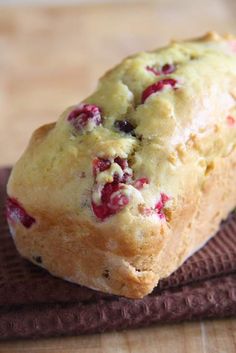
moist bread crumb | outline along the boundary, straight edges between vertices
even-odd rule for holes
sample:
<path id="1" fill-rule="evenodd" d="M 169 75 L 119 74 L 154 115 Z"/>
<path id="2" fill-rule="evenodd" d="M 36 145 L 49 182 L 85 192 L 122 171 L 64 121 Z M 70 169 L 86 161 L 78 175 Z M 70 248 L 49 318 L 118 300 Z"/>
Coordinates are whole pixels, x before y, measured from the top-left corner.
<path id="1" fill-rule="evenodd" d="M 17 248 L 21 255 L 59 277 L 95 289 L 132 298 L 140 298 L 151 292 L 161 278 L 167 277 L 216 232 L 220 223 L 235 206 L 236 200 L 236 38 L 229 35 L 222 37 L 215 33 L 208 33 L 205 37 L 183 42 L 173 42 L 167 47 L 150 52 L 142 52 L 129 57 L 102 77 L 95 92 L 81 103 L 67 109 L 56 123 L 46 125 L 35 131 L 25 152 L 13 169 L 8 184 L 7 219 Z"/>

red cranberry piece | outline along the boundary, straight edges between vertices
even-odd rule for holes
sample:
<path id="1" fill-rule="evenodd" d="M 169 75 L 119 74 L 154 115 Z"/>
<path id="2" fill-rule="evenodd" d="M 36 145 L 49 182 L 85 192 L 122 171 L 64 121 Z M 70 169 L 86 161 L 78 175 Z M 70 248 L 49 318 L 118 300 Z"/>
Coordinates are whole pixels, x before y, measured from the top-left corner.
<path id="1" fill-rule="evenodd" d="M 114 160 L 114 162 L 118 164 L 121 168 L 123 170 L 128 167 L 128 163 L 126 159 L 120 157 L 116 157 Z"/>
<path id="2" fill-rule="evenodd" d="M 109 204 L 109 208 L 117 212 L 124 208 L 129 202 L 129 198 L 122 192 L 122 188 L 121 190 L 112 195 L 111 196 Z"/>
<path id="3" fill-rule="evenodd" d="M 89 132 L 90 131 L 96 126 L 101 124 L 102 123 L 101 112 L 100 108 L 98 106 L 91 104 L 81 104 L 69 114 L 68 119 L 68 120 L 74 127 L 77 131 L 81 131 L 86 129 L 87 128 Z M 90 121 L 93 124 L 88 129 L 88 125 Z"/>
<path id="4" fill-rule="evenodd" d="M 168 86 L 168 85 L 174 88 L 176 87 L 177 81 L 174 79 L 170 78 L 166 78 L 166 79 L 161 80 L 149 86 L 143 91 L 141 100 L 143 104 L 147 98 L 151 95 L 157 92 L 163 91 L 162 90 L 166 87 L 164 86 Z"/>
<path id="5" fill-rule="evenodd" d="M 141 190 L 144 186 L 145 184 L 149 184 L 149 182 L 148 178 L 144 177 L 143 178 L 137 179 L 134 183 L 134 187 L 139 190 Z"/>
<path id="6" fill-rule="evenodd" d="M 6 202 L 6 215 L 8 220 L 13 222 L 17 222 L 19 221 L 27 228 L 29 228 L 36 222 L 34 218 L 29 215 L 25 210 L 18 202 L 16 199 L 12 198 L 8 198 Z"/>
<path id="7" fill-rule="evenodd" d="M 121 182 L 125 184 L 128 184 L 132 182 L 132 175 L 128 173 L 124 173 L 122 178 Z"/>
<path id="8" fill-rule="evenodd" d="M 112 194 L 113 193 L 119 190 L 119 185 L 117 183 L 111 182 L 113 183 L 107 183 L 105 184 L 101 194 L 101 199 L 102 203 L 109 203 L 110 199 L 110 198 Z"/>
<path id="9" fill-rule="evenodd" d="M 129 183 L 131 176 L 130 174 L 126 173 L 123 174 L 122 179 L 116 172 L 113 176 L 113 183 L 117 184 L 121 183 L 125 184 Z"/>
<path id="10" fill-rule="evenodd" d="M 111 196 L 113 192 L 116 192 L 119 188 L 118 184 L 114 183 L 109 183 L 105 184 L 102 190 L 101 195 L 101 204 L 97 205 L 96 203 L 92 202 L 92 207 L 93 211 L 97 218 L 98 218 L 101 220 L 103 220 L 113 214 L 113 210 L 110 209 L 108 205 Z"/>
<path id="11" fill-rule="evenodd" d="M 175 65 L 171 64 L 165 64 L 162 68 L 162 70 L 161 68 L 163 74 L 166 75 L 173 73 L 176 69 Z"/>
<path id="12" fill-rule="evenodd" d="M 170 197 L 167 195 L 163 193 L 161 193 L 161 200 L 164 205 L 166 205 L 164 204 L 170 200 Z"/>
<path id="13" fill-rule="evenodd" d="M 121 180 L 120 177 L 118 173 L 114 173 L 113 178 L 113 183 L 118 184 L 122 181 Z"/>
<path id="14" fill-rule="evenodd" d="M 131 176 L 129 173 L 124 173 L 121 179 L 120 177 L 116 172 L 113 177 L 113 182 L 118 184 L 119 183 L 128 184 L 132 181 Z"/>
<path id="15" fill-rule="evenodd" d="M 159 202 L 155 205 L 155 209 L 160 218 L 165 218 L 164 209 L 166 202 L 170 200 L 170 197 L 167 195 L 163 193 L 161 193 L 161 198 Z"/>
<path id="16" fill-rule="evenodd" d="M 93 202 L 92 203 L 92 207 L 93 211 L 97 218 L 101 220 L 103 220 L 112 215 L 116 213 L 122 209 L 128 204 L 129 200 L 127 196 L 122 192 L 122 187 L 118 184 L 113 182 L 111 183 L 107 183 L 104 187 L 101 194 L 101 203 L 102 204 L 98 205 Z"/>
<path id="17" fill-rule="evenodd" d="M 236 126 L 236 121 L 234 117 L 230 116 L 227 117 L 227 122 L 229 126 L 234 127 L 232 126 Z"/>
<path id="18" fill-rule="evenodd" d="M 161 71 L 154 67 L 150 66 L 146 66 L 146 70 L 152 72 L 154 75 L 159 76 L 161 75 Z"/>
<path id="19" fill-rule="evenodd" d="M 112 215 L 111 211 L 107 205 L 105 204 L 98 205 L 93 202 L 92 203 L 92 208 L 94 213 L 96 217 L 102 221 L 104 220 L 111 215 Z"/>
<path id="20" fill-rule="evenodd" d="M 132 181 L 131 176 L 132 178 L 131 174 L 127 173 L 124 173 L 121 179 L 120 177 L 116 172 L 113 177 L 113 182 L 115 183 L 119 183 L 128 184 Z"/>
<path id="21" fill-rule="evenodd" d="M 153 73 L 154 75 L 158 76 L 163 75 L 167 75 L 173 73 L 176 69 L 175 65 L 171 64 L 165 64 L 159 71 L 157 68 L 148 66 L 146 67 L 147 71 L 149 71 Z"/>
<path id="22" fill-rule="evenodd" d="M 93 161 L 93 173 L 95 177 L 99 172 L 102 172 L 110 168 L 111 164 L 110 160 L 107 159 L 97 158 Z"/>
<path id="23" fill-rule="evenodd" d="M 126 184 L 127 182 L 128 184 L 131 180 L 132 174 L 128 173 L 129 172 L 124 172 L 124 173 L 121 179 L 120 179 L 118 175 L 115 174 L 114 177 L 114 181 Z M 128 164 L 127 159 L 122 158 L 120 157 L 116 157 L 114 160 L 114 162 L 118 164 L 121 168 L 124 171 L 127 167 L 128 169 Z"/>
<path id="24" fill-rule="evenodd" d="M 121 131 L 125 133 L 130 133 L 134 130 L 134 126 L 129 122 L 126 120 L 117 120 L 115 123 L 115 127 Z"/>

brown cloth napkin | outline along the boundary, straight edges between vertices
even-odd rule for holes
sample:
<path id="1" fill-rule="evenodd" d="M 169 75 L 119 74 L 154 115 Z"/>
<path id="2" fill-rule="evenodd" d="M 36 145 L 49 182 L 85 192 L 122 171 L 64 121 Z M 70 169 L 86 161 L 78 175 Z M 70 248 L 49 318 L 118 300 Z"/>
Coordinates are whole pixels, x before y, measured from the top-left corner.
<path id="1" fill-rule="evenodd" d="M 228 220 L 223 223 L 220 230 L 215 237 L 208 242 L 206 246 L 189 259 L 174 273 L 169 277 L 161 281 L 151 294 L 140 300 L 133 300 L 103 293 L 63 281 L 54 277 L 20 257 L 15 248 L 4 217 L 4 205 L 6 194 L 6 182 L 10 172 L 9 168 L 0 169 L 0 339 L 44 337 L 63 335 L 74 335 L 147 326 L 155 323 L 168 322 L 175 322 L 208 318 L 218 318 L 236 315 L 236 213 L 229 215 Z"/>

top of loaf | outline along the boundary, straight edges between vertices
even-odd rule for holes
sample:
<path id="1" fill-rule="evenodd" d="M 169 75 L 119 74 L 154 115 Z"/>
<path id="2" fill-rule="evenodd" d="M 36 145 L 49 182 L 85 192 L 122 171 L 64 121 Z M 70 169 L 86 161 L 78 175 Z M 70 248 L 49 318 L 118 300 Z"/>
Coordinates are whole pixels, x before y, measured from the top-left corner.
<path id="1" fill-rule="evenodd" d="M 95 92 L 81 103 L 67 109 L 56 123 L 42 127 L 35 132 L 26 151 L 14 168 L 7 192 L 26 206 L 32 216 L 42 210 L 58 209 L 65 214 L 71 214 L 89 224 L 105 227 L 107 223 L 132 224 L 142 217 L 142 222 L 161 223 L 170 221 L 172 211 L 181 200 L 181 192 L 183 188 L 189 188 L 189 193 L 194 185 L 203 183 L 205 176 L 213 166 L 215 156 L 226 155 L 234 147 L 235 137 L 236 61 L 236 42 L 234 37 L 230 36 L 221 37 L 214 32 L 192 41 L 180 42 L 174 41 L 167 47 L 149 52 L 142 52 L 127 58 L 101 78 Z"/>

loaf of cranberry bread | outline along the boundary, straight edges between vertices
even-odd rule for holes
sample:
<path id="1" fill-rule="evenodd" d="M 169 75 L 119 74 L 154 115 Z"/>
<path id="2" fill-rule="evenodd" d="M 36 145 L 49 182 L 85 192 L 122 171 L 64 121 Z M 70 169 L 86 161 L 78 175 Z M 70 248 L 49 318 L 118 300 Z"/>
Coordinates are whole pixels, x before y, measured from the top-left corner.
<path id="1" fill-rule="evenodd" d="M 184 260 L 201 247 L 216 232 L 220 223 L 236 205 L 236 40 L 231 36 L 222 37 L 213 32 L 199 39 L 183 42 L 172 42 L 168 47 L 150 52 L 142 52 L 126 59 L 101 79 L 95 92 L 81 103 L 67 109 L 57 122 L 43 126 L 34 133 L 27 149 L 13 169 L 8 185 L 7 216 L 11 232 L 17 248 L 22 256 L 45 268 L 54 275 L 91 288 L 132 298 L 140 298 L 151 292 L 161 278 L 168 276 L 182 264 Z"/>

